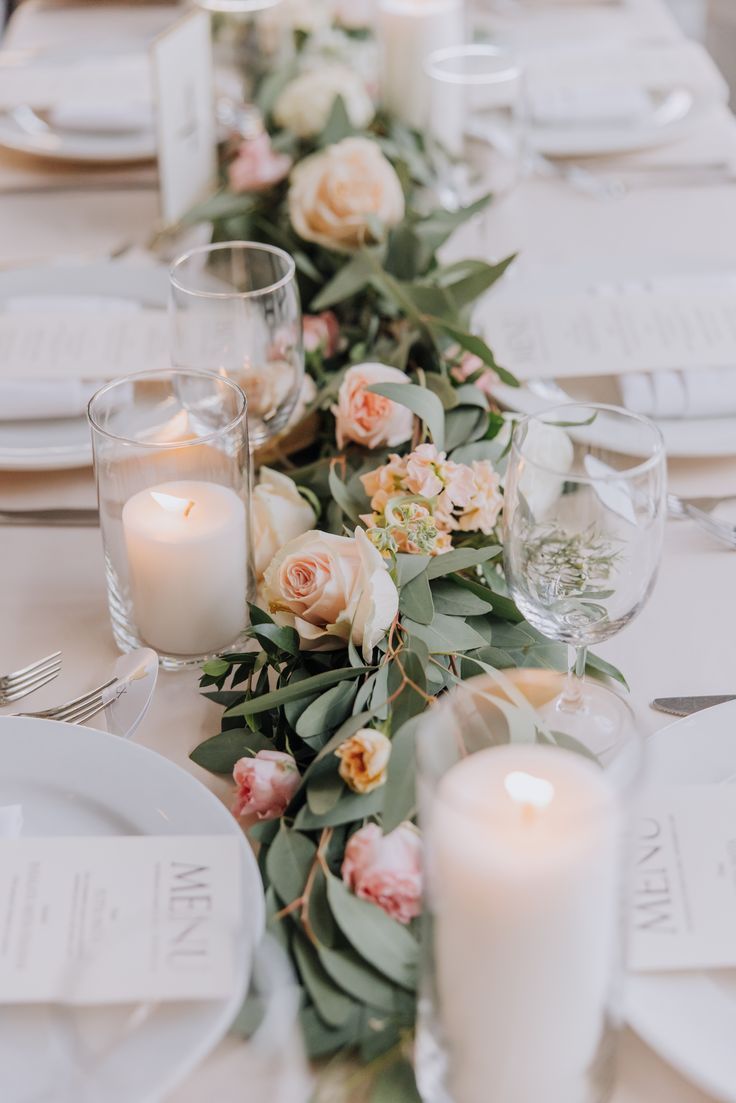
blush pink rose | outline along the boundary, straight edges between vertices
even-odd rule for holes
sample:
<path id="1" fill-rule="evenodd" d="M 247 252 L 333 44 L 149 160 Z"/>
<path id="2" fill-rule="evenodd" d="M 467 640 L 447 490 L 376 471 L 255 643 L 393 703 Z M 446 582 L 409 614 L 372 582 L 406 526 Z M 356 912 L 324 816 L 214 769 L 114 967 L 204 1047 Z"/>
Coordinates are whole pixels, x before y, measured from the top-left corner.
<path id="1" fill-rule="evenodd" d="M 232 808 L 234 816 L 256 815 L 259 820 L 268 820 L 280 817 L 284 813 L 300 784 L 300 775 L 294 758 L 286 753 L 261 750 L 253 757 L 243 757 L 234 766 L 233 777 L 237 786 L 237 793 Z"/>
<path id="2" fill-rule="evenodd" d="M 421 843 L 418 831 L 409 822 L 404 822 L 390 834 L 384 835 L 377 824 L 368 824 L 355 833 L 347 844 L 341 872 L 344 881 L 360 898 L 374 903 L 399 922 L 407 924 L 421 913 Z"/>
<path id="3" fill-rule="evenodd" d="M 307 353 L 321 351 L 323 356 L 328 357 L 332 356 L 338 350 L 340 333 L 338 319 L 332 311 L 326 311 L 316 315 L 304 315 L 303 320 L 304 348 Z"/>
<path id="4" fill-rule="evenodd" d="M 409 382 L 405 373 L 395 368 L 378 363 L 365 363 L 348 368 L 338 392 L 338 402 L 332 409 L 336 422 L 336 434 L 338 446 L 342 448 L 346 442 L 352 441 L 370 449 L 386 446 L 394 447 L 410 439 L 413 429 L 413 415 L 409 409 L 389 399 L 368 391 L 369 386 L 380 383 L 392 383 L 405 384 Z"/>
<path id="5" fill-rule="evenodd" d="M 466 352 L 462 357 L 459 363 L 451 368 L 451 375 L 460 383 L 466 382 L 470 377 L 480 373 L 474 380 L 474 384 L 489 400 L 494 398 L 494 388 L 499 382 L 499 378 L 496 372 L 486 366 L 479 356 Z"/>
<path id="6" fill-rule="evenodd" d="M 288 175 L 292 165 L 291 158 L 274 150 L 268 134 L 264 132 L 255 137 L 244 140 L 237 155 L 228 168 L 228 178 L 231 189 L 237 193 L 252 191 L 261 191 L 278 183 Z"/>

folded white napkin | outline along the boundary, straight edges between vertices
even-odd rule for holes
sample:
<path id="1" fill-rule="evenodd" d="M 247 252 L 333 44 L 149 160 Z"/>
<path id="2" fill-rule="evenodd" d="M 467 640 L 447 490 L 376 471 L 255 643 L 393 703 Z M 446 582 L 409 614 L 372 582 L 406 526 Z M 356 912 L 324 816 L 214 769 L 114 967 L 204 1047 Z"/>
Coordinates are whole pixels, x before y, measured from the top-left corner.
<path id="1" fill-rule="evenodd" d="M 652 109 L 651 97 L 644 88 L 633 86 L 608 87 L 580 84 L 563 84 L 555 88 L 530 88 L 527 101 L 530 119 L 533 125 L 542 126 L 565 125 L 628 125 L 635 124 L 645 119 Z"/>
<path id="2" fill-rule="evenodd" d="M 18 805 L 0 806 L 0 838 L 15 838 L 21 835 L 23 821 L 22 806 Z"/>
<path id="3" fill-rule="evenodd" d="M 66 99 L 59 102 L 47 112 L 48 123 L 55 129 L 84 133 L 117 135 L 152 131 L 154 123 L 153 105 L 146 101 L 122 101 L 114 103 L 96 103 L 89 100 Z"/>
<path id="4" fill-rule="evenodd" d="M 621 376 L 619 380 L 622 402 L 626 409 L 646 416 L 663 419 L 723 417 L 736 415 L 736 367 L 678 371 L 674 370 L 649 373 L 632 373 Z"/>

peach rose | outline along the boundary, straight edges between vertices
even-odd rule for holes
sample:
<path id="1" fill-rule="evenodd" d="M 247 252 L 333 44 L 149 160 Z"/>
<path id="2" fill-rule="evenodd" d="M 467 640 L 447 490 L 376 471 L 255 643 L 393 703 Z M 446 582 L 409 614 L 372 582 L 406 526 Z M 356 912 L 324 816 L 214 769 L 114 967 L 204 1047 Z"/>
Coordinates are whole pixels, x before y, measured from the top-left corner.
<path id="1" fill-rule="evenodd" d="M 319 531 L 310 531 L 286 544 L 277 554 L 265 572 L 261 593 L 265 607 L 277 623 L 295 627 L 304 648 L 317 650 L 340 646 L 351 637 L 355 645 L 362 645 L 364 658 L 369 662 L 373 649 L 386 633 L 398 610 L 398 593 L 384 560 L 359 527 L 353 539 Z"/>
<path id="2" fill-rule="evenodd" d="M 387 737 L 375 729 L 361 729 L 339 746 L 335 753 L 340 760 L 339 775 L 353 791 L 364 794 L 368 793 L 386 783 L 387 767 L 391 752 L 391 743 Z"/>
<path id="3" fill-rule="evenodd" d="M 397 225 L 404 218 L 405 204 L 400 181 L 394 169 L 375 142 L 366 138 L 357 137 L 346 139 L 304 160 L 293 170 L 288 200 L 291 222 L 296 233 L 304 239 L 338 251 L 353 251 L 373 240 L 372 222 L 377 221 L 387 228 Z"/>
<path id="4" fill-rule="evenodd" d="M 406 924 L 421 913 L 421 843 L 418 831 L 409 822 L 404 822 L 387 836 L 376 823 L 367 824 L 353 835 L 347 844 L 341 872 L 343 880 L 360 898 L 374 903 L 399 922 Z"/>
<path id="5" fill-rule="evenodd" d="M 303 315 L 303 335 L 305 352 L 310 353 L 320 351 L 324 357 L 331 357 L 338 350 L 340 334 L 338 319 L 332 311 L 325 311 L 317 315 Z"/>
<path id="6" fill-rule="evenodd" d="M 238 817 L 255 814 L 259 820 L 275 819 L 283 815 L 299 786 L 301 779 L 295 760 L 291 755 L 282 752 L 262 750 L 253 757 L 243 757 L 234 766 L 233 777 L 237 786 L 237 793 L 232 808 L 233 814 Z"/>
<path id="7" fill-rule="evenodd" d="M 339 389 L 337 404 L 330 409 L 336 419 L 336 435 L 338 447 L 343 447 L 347 441 L 352 441 L 370 449 L 386 446 L 393 447 L 410 439 L 413 429 L 413 414 L 409 409 L 389 399 L 371 392 L 367 388 L 378 383 L 409 383 L 405 373 L 396 368 L 377 363 L 368 363 L 353 366 L 347 370 Z"/>
<path id="8" fill-rule="evenodd" d="M 273 150 L 268 133 L 264 132 L 254 137 L 243 141 L 235 158 L 228 167 L 228 178 L 231 190 L 237 193 L 264 190 L 278 183 L 287 176 L 292 166 L 292 158 Z"/>
<path id="9" fill-rule="evenodd" d="M 299 536 L 313 527 L 316 522 L 316 516 L 313 508 L 300 494 L 294 481 L 286 475 L 266 467 L 261 467 L 258 485 L 253 489 L 252 500 L 253 537 L 256 576 L 260 580 L 278 550 L 287 541 Z"/>

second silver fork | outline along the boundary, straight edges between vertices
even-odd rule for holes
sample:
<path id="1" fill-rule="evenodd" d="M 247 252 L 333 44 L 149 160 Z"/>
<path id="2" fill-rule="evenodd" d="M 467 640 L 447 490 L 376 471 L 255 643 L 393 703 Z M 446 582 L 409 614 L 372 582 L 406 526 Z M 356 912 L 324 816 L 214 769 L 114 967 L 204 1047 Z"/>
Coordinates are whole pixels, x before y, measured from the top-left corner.
<path id="1" fill-rule="evenodd" d="M 106 708 L 116 697 L 115 687 L 119 684 L 119 678 L 113 677 L 95 689 L 63 704 L 40 711 L 18 713 L 14 715 L 30 718 L 48 719 L 71 723 L 83 723 L 91 719 Z"/>

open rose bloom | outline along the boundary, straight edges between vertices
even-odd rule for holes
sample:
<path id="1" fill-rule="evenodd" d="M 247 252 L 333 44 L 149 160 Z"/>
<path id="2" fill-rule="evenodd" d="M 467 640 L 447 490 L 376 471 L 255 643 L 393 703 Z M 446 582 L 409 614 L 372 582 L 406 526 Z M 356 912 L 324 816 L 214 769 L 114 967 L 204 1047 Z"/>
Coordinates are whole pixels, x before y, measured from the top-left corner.
<path id="1" fill-rule="evenodd" d="M 318 531 L 311 531 L 291 541 L 277 553 L 265 573 L 261 593 L 265 609 L 277 623 L 296 628 L 304 649 L 323 650 L 343 645 L 351 638 L 355 646 L 362 646 L 364 658 L 369 662 L 374 647 L 384 637 L 398 610 L 398 593 L 384 560 L 359 527 L 353 539 Z"/>
<path id="2" fill-rule="evenodd" d="M 376 394 L 369 390 L 372 385 L 383 383 L 405 384 L 409 382 L 406 374 L 398 369 L 378 363 L 367 363 L 353 366 L 346 371 L 338 392 L 338 402 L 330 409 L 336 420 L 336 436 L 338 447 L 344 447 L 346 443 L 353 442 L 370 449 L 386 446 L 394 447 L 409 440 L 413 429 L 413 414 L 409 409 L 383 396 Z"/>
<path id="3" fill-rule="evenodd" d="M 421 857 L 421 841 L 419 833 L 410 823 L 405 822 L 386 836 L 377 824 L 371 823 L 358 830 L 348 842 L 342 867 L 342 878 L 358 897 L 375 904 L 400 923 L 407 924 L 421 913 L 422 876 Z"/>

